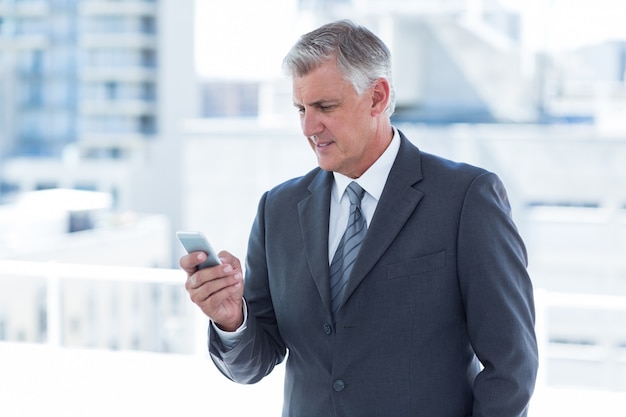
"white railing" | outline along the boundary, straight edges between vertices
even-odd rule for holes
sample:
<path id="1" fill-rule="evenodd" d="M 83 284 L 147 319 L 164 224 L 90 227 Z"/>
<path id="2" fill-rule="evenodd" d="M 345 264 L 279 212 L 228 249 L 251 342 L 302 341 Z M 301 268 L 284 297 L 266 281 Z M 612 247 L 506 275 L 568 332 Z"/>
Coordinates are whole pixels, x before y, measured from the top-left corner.
<path id="1" fill-rule="evenodd" d="M 148 314 L 157 311 L 155 320 L 141 322 L 144 328 L 136 328 L 122 336 L 127 338 L 150 337 L 175 323 L 177 335 L 183 334 L 187 345 L 183 350 L 171 349 L 163 352 L 172 353 L 191 353 L 204 354 L 206 350 L 206 330 L 207 320 L 188 298 L 184 289 L 185 275 L 182 270 L 168 269 L 69 264 L 53 262 L 36 262 L 0 260 L 0 286 L 4 283 L 5 287 L 0 287 L 0 324 L 4 328 L 5 338 L 11 341 L 11 323 L 11 313 L 3 303 L 7 304 L 7 298 L 16 297 L 31 301 L 33 311 L 31 315 L 32 320 L 21 320 L 22 329 L 17 333 L 30 335 L 18 341 L 44 343 L 52 347 L 60 347 L 68 344 L 64 335 L 70 325 L 65 306 L 69 297 L 63 292 L 72 286 L 96 284 L 131 284 L 164 287 L 181 294 L 172 301 L 168 300 L 169 306 L 175 313 L 162 313 L 160 306 L 147 305 L 154 301 L 149 298 L 141 304 Z M 111 302 L 112 307 L 98 311 L 103 317 L 104 323 L 114 331 L 127 321 L 137 320 L 137 308 L 138 300 L 128 297 L 122 297 L 122 302 Z M 41 300 L 40 305 L 35 305 L 32 301 L 35 297 L 25 297 L 24 293 L 7 294 L 6 281 L 14 280 L 18 283 L 36 279 L 43 280 L 45 290 L 45 300 Z M 134 342 L 139 348 L 133 350 L 147 350 L 159 352 L 158 343 L 138 343 Z M 45 311 L 45 333 L 38 329 L 40 318 L 35 312 L 38 308 Z M 37 285 L 30 285 L 25 291 L 42 291 Z M 84 317 L 94 313 L 89 311 L 78 311 L 77 315 Z M 81 306 L 86 310 L 92 306 L 84 301 Z M 107 348 L 107 346 L 94 345 L 85 347 Z M 134 288 L 125 287 L 120 291 L 129 291 Z M 121 343 L 123 347 L 130 343 Z M 10 282 L 7 289 L 11 291 Z M 21 302 L 22 307 L 29 308 Z"/>
<path id="2" fill-rule="evenodd" d="M 47 336 L 33 343 L 17 343 L 0 339 L 0 415 L 36 416 L 51 413 L 74 417 L 83 416 L 87 409 L 95 417 L 150 415 L 157 417 L 173 415 L 191 415 L 207 409 L 216 400 L 229 405 L 233 415 L 280 415 L 283 367 L 279 367 L 261 383 L 250 386 L 229 383 L 208 360 L 206 349 L 206 320 L 187 298 L 176 300 L 187 307 L 182 309 L 183 323 L 193 335 L 191 341 L 194 347 L 181 354 L 164 354 L 126 350 L 115 352 L 105 348 L 87 349 L 68 347 L 64 335 L 68 320 L 64 294 L 69 285 L 130 283 L 179 287 L 183 286 L 184 274 L 180 270 L 81 265 L 44 262 L 0 261 L 0 337 L 3 332 L 3 315 L 9 315 L 5 305 L 7 283 L 26 283 L 34 279 L 46 287 L 45 296 L 40 300 L 47 312 L 45 316 Z M 550 373 L 551 361 L 561 359 L 589 361 L 588 352 L 564 355 L 550 343 L 550 315 L 562 307 L 589 310 L 604 310 L 618 313 L 626 311 L 626 297 L 555 293 L 538 290 L 536 294 L 537 328 L 542 362 L 540 376 L 531 405 L 529 417 L 542 417 L 556 415 L 614 417 L 621 416 L 626 408 L 626 390 L 592 389 L 577 387 L 550 386 L 546 374 Z M 599 362 L 617 361 L 625 370 L 626 358 L 622 348 L 614 343 L 620 338 L 606 337 L 607 342 L 594 359 Z M 620 323 L 614 334 L 625 336 L 626 326 Z M 101 402 L 103 392 L 118 401 Z M 31 401 L 33 389 L 37 391 L 38 401 Z M 152 325 L 167 327 L 167 323 L 155 321 Z M 133 318 L 116 316 L 121 321 Z M 100 405 L 93 409 L 94 402 Z"/>
<path id="3" fill-rule="evenodd" d="M 575 385 L 579 385 L 576 380 L 568 380 L 568 375 L 557 375 L 565 370 L 578 381 L 585 381 L 594 388 L 626 391 L 626 297 L 622 296 L 550 292 L 538 289 L 535 293 L 536 317 L 536 329 L 540 352 L 540 367 L 539 384 L 550 385 L 552 381 Z M 592 370 L 587 378 L 583 369 Z M 582 317 L 587 319 L 583 322 L 576 321 Z"/>
<path id="4" fill-rule="evenodd" d="M 44 343 L 52 347 L 67 346 L 65 332 L 70 325 L 63 303 L 67 301 L 66 286 L 98 282 L 114 284 L 119 282 L 170 286 L 184 293 L 174 301 L 181 304 L 174 309 L 180 313 L 176 321 L 178 334 L 185 334 L 186 343 L 194 345 L 179 351 L 170 349 L 169 353 L 206 355 L 206 332 L 207 320 L 189 300 L 183 287 L 185 276 L 182 270 L 69 264 L 50 262 L 35 262 L 0 260 L 0 286 L 7 280 L 31 280 L 35 277 L 45 281 L 45 298 L 42 302 L 45 313 L 45 334 L 22 340 L 27 342 Z M 594 363 L 606 380 L 601 384 L 600 388 L 616 389 L 615 381 L 625 380 L 626 370 L 626 326 L 618 320 L 614 327 L 609 323 L 598 323 L 597 328 L 578 331 L 583 334 L 588 333 L 587 344 L 561 343 L 557 340 L 551 340 L 556 323 L 550 317 L 560 309 L 571 309 L 589 311 L 603 311 L 618 314 L 626 311 L 626 297 L 620 296 L 560 293 L 536 290 L 537 332 L 540 349 L 541 369 L 539 384 L 549 384 L 552 362 L 559 361 Z M 11 336 L 6 334 L 11 312 L 2 307 L 3 298 L 8 295 L 0 293 L 0 327 L 4 326 L 4 339 L 11 341 Z M 126 321 L 133 317 L 123 317 L 134 313 L 126 306 L 114 303 L 120 311 L 113 313 L 111 320 Z M 143 323 L 145 327 L 171 327 L 171 318 L 166 314 L 160 314 L 163 322 L 151 321 Z M 139 335 L 152 335 L 153 328 L 137 329 L 132 337 Z M 36 330 L 26 329 L 22 333 L 34 335 Z M 144 349 L 140 347 L 134 350 L 146 350 L 159 351 L 159 349 Z M 606 329 L 603 335 L 601 329 L 603 325 Z M 576 324 L 569 323 L 566 327 L 571 327 Z M 32 327 L 37 324 L 33 318 Z M 101 349 L 108 346 L 94 346 Z M 0 328 L 0 341 L 3 336 Z M 43 307 L 33 305 L 34 309 Z M 3 313 L 5 321 L 3 326 Z"/>

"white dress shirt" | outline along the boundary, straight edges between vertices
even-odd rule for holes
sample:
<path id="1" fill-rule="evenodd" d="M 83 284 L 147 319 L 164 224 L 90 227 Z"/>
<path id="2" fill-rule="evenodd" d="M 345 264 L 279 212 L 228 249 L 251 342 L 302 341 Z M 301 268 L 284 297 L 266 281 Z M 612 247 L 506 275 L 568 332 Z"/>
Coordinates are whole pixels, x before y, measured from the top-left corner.
<path id="1" fill-rule="evenodd" d="M 353 181 L 357 182 L 365 191 L 361 204 L 361 210 L 369 227 L 379 200 L 387 180 L 388 176 L 399 150 L 400 141 L 398 131 L 393 127 L 394 135 L 388 147 L 384 152 L 368 170 L 355 180 L 337 172 L 333 172 L 334 180 L 331 192 L 328 245 L 329 253 L 329 266 L 332 261 L 335 252 L 346 229 L 349 216 L 349 199 L 345 192 L 348 185 Z"/>

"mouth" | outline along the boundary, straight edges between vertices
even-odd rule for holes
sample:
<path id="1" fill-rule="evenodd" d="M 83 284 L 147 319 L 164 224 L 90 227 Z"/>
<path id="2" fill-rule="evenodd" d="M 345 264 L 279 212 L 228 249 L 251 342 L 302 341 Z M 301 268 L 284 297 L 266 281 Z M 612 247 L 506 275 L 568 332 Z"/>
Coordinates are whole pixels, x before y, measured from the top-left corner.
<path id="1" fill-rule="evenodd" d="M 314 144 L 316 149 L 321 151 L 329 147 L 333 144 L 334 144 L 334 141 L 320 141 L 319 138 L 318 138 L 314 136 L 310 138 L 311 142 Z"/>
<path id="2" fill-rule="evenodd" d="M 317 148 L 322 149 L 331 146 L 333 142 L 328 142 L 324 143 L 320 143 L 316 144 L 316 146 Z"/>

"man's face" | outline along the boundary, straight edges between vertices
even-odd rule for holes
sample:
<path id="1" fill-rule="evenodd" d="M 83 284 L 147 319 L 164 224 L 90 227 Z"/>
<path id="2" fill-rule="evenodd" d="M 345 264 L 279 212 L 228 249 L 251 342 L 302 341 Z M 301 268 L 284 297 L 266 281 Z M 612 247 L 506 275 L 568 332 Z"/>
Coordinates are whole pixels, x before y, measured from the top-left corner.
<path id="1" fill-rule="evenodd" d="M 338 172 L 352 178 L 358 178 L 374 163 L 381 153 L 380 148 L 376 142 L 376 134 L 377 125 L 373 108 L 373 100 L 372 91 L 368 90 L 358 97 L 351 83 L 345 80 L 337 68 L 334 60 L 331 59 L 302 77 L 293 77 L 293 101 L 300 114 L 301 127 L 317 157 L 319 166 L 325 170 Z"/>

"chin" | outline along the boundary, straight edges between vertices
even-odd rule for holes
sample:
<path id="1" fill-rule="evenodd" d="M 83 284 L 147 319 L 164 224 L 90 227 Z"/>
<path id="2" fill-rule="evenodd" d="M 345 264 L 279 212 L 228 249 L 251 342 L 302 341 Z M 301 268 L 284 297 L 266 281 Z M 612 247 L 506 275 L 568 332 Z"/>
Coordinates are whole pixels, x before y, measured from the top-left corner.
<path id="1" fill-rule="evenodd" d="M 325 162 L 325 158 L 321 157 L 318 155 L 317 154 L 317 159 L 318 165 L 321 169 L 329 171 L 332 171 L 332 164 L 329 164 L 326 160 Z"/>

